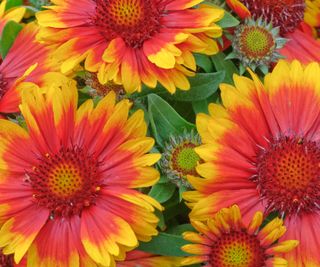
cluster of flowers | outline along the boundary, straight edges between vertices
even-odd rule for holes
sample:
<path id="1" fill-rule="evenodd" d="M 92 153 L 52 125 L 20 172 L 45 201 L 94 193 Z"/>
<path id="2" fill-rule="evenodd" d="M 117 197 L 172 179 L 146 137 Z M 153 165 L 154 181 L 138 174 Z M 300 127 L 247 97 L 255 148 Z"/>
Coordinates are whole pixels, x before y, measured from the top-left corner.
<path id="1" fill-rule="evenodd" d="M 320 0 L 66 0 L 36 1 L 2 0 L 0 6 L 0 266 L 57 267 L 159 267 L 196 266 L 217 267 L 320 267 L 320 45 Z"/>

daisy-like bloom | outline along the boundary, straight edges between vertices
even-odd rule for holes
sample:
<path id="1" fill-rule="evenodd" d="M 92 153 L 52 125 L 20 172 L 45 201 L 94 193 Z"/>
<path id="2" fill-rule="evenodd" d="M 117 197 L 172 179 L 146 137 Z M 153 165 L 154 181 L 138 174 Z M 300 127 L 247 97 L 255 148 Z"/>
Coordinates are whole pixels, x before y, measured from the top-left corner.
<path id="1" fill-rule="evenodd" d="M 136 250 L 127 253 L 125 261 L 121 261 L 117 262 L 117 267 L 139 267 L 137 266 L 146 267 L 161 267 L 159 266 L 168 267 L 176 267 L 181 266 L 180 263 L 182 258 L 176 257 L 172 257 L 155 255 L 148 253 Z"/>
<path id="2" fill-rule="evenodd" d="M 94 107 L 92 99 L 87 101 L 77 109 L 78 100 L 76 82 L 58 73 L 50 73 L 45 76 L 45 84 L 41 89 L 34 84 L 26 83 L 20 107 L 29 131 L 8 120 L 0 120 L 1 173 L 0 190 L 0 246 L 5 254 L 13 253 L 15 262 L 19 263 L 23 256 L 27 256 L 28 266 L 52 266 L 67 267 L 90 266 L 115 266 L 115 259 L 124 260 L 125 252 L 138 246 L 138 240 L 149 241 L 157 232 L 156 227 L 158 219 L 154 213 L 154 207 L 161 209 L 160 203 L 134 189 L 151 186 L 159 179 L 159 173 L 150 166 L 160 159 L 160 154 L 146 154 L 154 145 L 154 140 L 146 135 L 147 127 L 141 109 L 128 117 L 128 113 L 131 105 L 127 99 L 115 104 L 115 94 L 111 92 Z"/>
<path id="3" fill-rule="evenodd" d="M 225 84 L 221 85 L 222 106 L 214 104 L 209 105 L 210 115 L 201 114 L 197 116 L 197 128 L 201 137 L 203 145 L 195 149 L 204 162 L 197 167 L 197 171 L 202 178 L 188 175 L 188 180 L 196 190 L 184 193 L 184 198 L 189 201 L 193 209 L 189 216 L 196 221 L 206 219 L 225 207 L 235 204 L 239 205 L 244 221 L 248 222 L 256 211 L 261 210 L 267 214 L 276 210 L 284 218 L 288 230 L 284 238 L 300 241 L 299 248 L 285 256 L 291 266 L 299 267 L 320 266 L 320 238 L 317 232 L 320 225 L 320 117 L 320 93 L 319 81 L 320 73 L 320 67 L 316 62 L 304 67 L 297 60 L 290 64 L 281 60 L 275 67 L 272 73 L 266 75 L 263 85 L 255 74 L 251 74 L 253 80 L 235 75 L 234 79 L 235 87 Z"/>
<path id="4" fill-rule="evenodd" d="M 166 176 L 170 180 L 179 187 L 184 186 L 182 187 L 191 188 L 190 184 L 187 180 L 187 175 L 196 175 L 196 167 L 200 159 L 200 158 L 193 149 L 201 144 L 200 136 L 193 132 L 185 132 L 179 136 L 170 136 L 169 141 L 165 146 L 160 163 L 161 170 Z"/>
<path id="5" fill-rule="evenodd" d="M 251 221 L 245 224 L 242 220 L 240 211 L 238 206 L 234 205 L 229 208 L 224 208 L 213 217 L 204 222 L 194 221 L 190 222 L 199 233 L 193 232 L 184 232 L 183 237 L 194 244 L 189 244 L 182 247 L 183 250 L 191 254 L 195 254 L 198 256 L 190 256 L 182 260 L 182 265 L 187 265 L 201 263 L 208 267 L 275 267 L 294 266 L 292 265 L 287 265 L 287 261 L 282 256 L 282 254 L 292 250 L 300 243 L 296 240 L 288 240 L 276 243 L 275 242 L 287 231 L 281 219 L 276 218 L 260 229 L 263 219 L 263 214 L 259 211 L 255 213 Z"/>
<path id="6" fill-rule="evenodd" d="M 21 92 L 19 88 L 21 81 L 33 82 L 41 85 L 43 76 L 46 72 L 58 70 L 58 65 L 51 60 L 50 55 L 52 52 L 52 48 L 47 47 L 34 39 L 39 30 L 39 29 L 34 23 L 30 23 L 23 28 L 19 33 L 8 53 L 4 59 L 0 61 L 0 113 L 9 113 L 18 112 Z"/>
<path id="7" fill-rule="evenodd" d="M 140 91 L 142 82 L 149 87 L 154 88 L 158 80 L 169 92 L 174 93 L 177 87 L 183 90 L 188 90 L 190 86 L 186 76 L 192 76 L 196 68 L 195 60 L 191 52 L 203 53 L 210 55 L 218 52 L 218 44 L 212 39 L 222 36 L 222 29 L 214 23 L 222 18 L 224 14 L 224 10 L 203 4 L 196 8 L 193 6 L 200 4 L 203 0 L 72 0 L 65 1 L 53 0 L 54 5 L 47 8 L 50 9 L 36 14 L 39 24 L 45 27 L 38 37 L 43 40 L 59 44 L 60 48 L 57 51 L 57 57 L 62 58 L 63 63 L 61 67 L 62 73 L 71 70 L 79 63 L 85 59 L 85 69 L 91 72 L 97 72 L 100 83 L 104 84 L 111 80 L 123 85 L 127 92 Z"/>
<path id="8" fill-rule="evenodd" d="M 25 13 L 25 8 L 23 7 L 18 7 L 10 8 L 9 10 L 5 10 L 6 8 L 7 2 L 6 0 L 2 0 L 0 4 L 0 35 L 1 37 L 2 33 L 4 27 L 8 21 L 14 21 L 18 23 L 20 22 L 23 17 Z"/>
<path id="9" fill-rule="evenodd" d="M 255 19 L 262 18 L 267 22 L 272 23 L 273 27 L 280 27 L 280 32 L 281 36 L 288 39 L 288 41 L 284 47 L 280 50 L 280 54 L 284 56 L 290 61 L 297 59 L 305 63 L 307 63 L 320 60 L 320 43 L 310 36 L 304 31 L 306 24 L 304 20 L 313 24 L 320 18 L 311 18 L 316 10 L 312 9 L 317 5 L 318 0 L 313 1 L 309 0 L 229 0 L 226 1 L 230 8 L 234 10 L 241 18 L 251 17 Z"/>
<path id="10" fill-rule="evenodd" d="M 247 66 L 254 70 L 258 67 L 261 69 L 265 69 L 267 70 L 271 63 L 278 61 L 281 56 L 278 52 L 280 48 L 282 48 L 286 41 L 284 38 L 280 38 L 279 33 L 279 27 L 273 28 L 271 23 L 267 23 L 260 18 L 258 20 L 248 19 L 242 24 L 235 28 L 235 30 L 232 43 L 233 51 L 232 53 L 228 55 L 228 58 L 237 58 L 240 60 L 241 66 L 244 70 Z"/>

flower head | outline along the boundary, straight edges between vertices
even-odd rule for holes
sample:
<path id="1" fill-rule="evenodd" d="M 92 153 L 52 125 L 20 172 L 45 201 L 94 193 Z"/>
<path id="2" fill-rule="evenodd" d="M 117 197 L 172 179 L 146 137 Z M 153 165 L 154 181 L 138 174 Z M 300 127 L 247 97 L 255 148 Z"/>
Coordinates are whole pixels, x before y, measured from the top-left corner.
<path id="1" fill-rule="evenodd" d="M 299 242 L 295 240 L 288 240 L 277 243 L 274 243 L 285 233 L 286 229 L 281 219 L 275 218 L 262 228 L 263 214 L 259 211 L 255 213 L 252 219 L 246 224 L 243 223 L 240 211 L 238 206 L 235 205 L 229 208 L 223 208 L 213 217 L 209 219 L 205 223 L 198 221 L 191 221 L 191 223 L 199 233 L 191 232 L 185 232 L 183 235 L 185 239 L 194 243 L 183 246 L 182 249 L 191 254 L 195 254 L 198 256 L 190 256 L 185 258 L 181 263 L 187 265 L 198 263 L 206 264 L 207 267 L 267 267 L 287 266 L 287 261 L 282 256 L 282 254 L 292 250 L 297 246 Z"/>
<path id="2" fill-rule="evenodd" d="M 221 37 L 222 29 L 214 23 L 222 18 L 224 14 L 223 10 L 204 4 L 196 8 L 194 6 L 203 0 L 154 0 L 83 0 L 59 1 L 55 0 L 48 10 L 40 12 L 36 14 L 40 25 L 45 27 L 38 37 L 49 42 L 57 43 L 60 47 L 57 52 L 57 56 L 63 61 L 62 68 L 63 72 L 70 70 L 85 59 L 85 67 L 88 71 L 97 72 L 100 83 L 104 84 L 111 80 L 122 84 L 127 92 L 140 91 L 142 83 L 150 87 L 155 87 L 158 81 L 173 94 L 177 88 L 189 90 L 189 83 L 186 76 L 191 76 L 196 68 L 195 61 L 192 52 L 208 54 L 218 53 L 218 45 L 212 38 Z"/>
<path id="3" fill-rule="evenodd" d="M 290 64 L 284 61 L 280 61 L 271 73 L 266 76 L 262 85 L 256 75 L 252 73 L 252 80 L 235 75 L 234 79 L 235 87 L 225 84 L 221 84 L 221 91 L 223 106 L 213 104 L 209 105 L 210 115 L 199 114 L 197 118 L 197 128 L 204 144 L 195 149 L 204 162 L 197 167 L 197 173 L 204 178 L 189 176 L 188 180 L 197 191 L 186 192 L 184 196 L 193 208 L 190 217 L 196 220 L 202 220 L 214 214 L 222 208 L 234 204 L 239 204 L 245 223 L 249 220 L 255 211 L 262 210 L 267 214 L 273 211 L 279 212 L 285 221 L 288 230 L 284 237 L 299 240 L 300 245 L 296 252 L 288 253 L 285 257 L 289 262 L 289 266 L 320 266 L 320 259 L 318 251 L 319 237 L 314 234 L 320 222 L 319 212 L 320 208 L 319 195 L 320 190 L 319 165 L 320 155 L 319 136 L 320 122 L 319 117 L 320 107 L 319 103 L 320 99 L 319 88 L 320 67 L 316 62 L 304 67 L 297 60 Z"/>
<path id="4" fill-rule="evenodd" d="M 239 58 L 241 64 L 245 67 L 249 67 L 253 70 L 258 67 L 268 67 L 272 62 L 276 62 L 281 57 L 277 50 L 284 46 L 286 40 L 284 38 L 280 38 L 279 33 L 279 28 L 273 28 L 271 23 L 268 24 L 260 18 L 255 21 L 251 19 L 246 20 L 244 23 L 236 27 L 233 39 L 232 46 L 234 50 L 233 53 L 234 57 Z"/>
<path id="5" fill-rule="evenodd" d="M 170 136 L 170 140 L 166 145 L 160 163 L 161 169 L 166 175 L 170 180 L 178 186 L 182 186 L 190 188 L 190 184 L 186 179 L 187 175 L 191 174 L 196 175 L 196 167 L 200 158 L 193 149 L 201 144 L 200 136 L 192 132 L 186 132 L 179 136 Z"/>
<path id="6" fill-rule="evenodd" d="M 138 240 L 149 241 L 157 232 L 156 227 L 158 220 L 154 213 L 154 207 L 162 208 L 155 200 L 134 189 L 153 185 L 159 178 L 158 172 L 151 167 L 161 156 L 157 154 L 147 154 L 154 144 L 154 139 L 146 137 L 146 127 L 142 110 L 137 111 L 128 118 L 128 114 L 131 104 L 127 99 L 115 104 L 115 94 L 111 92 L 94 107 L 92 100 L 88 100 L 77 109 L 78 100 L 76 83 L 58 73 L 50 73 L 45 75 L 44 85 L 40 88 L 34 84 L 25 83 L 20 108 L 26 122 L 28 131 L 10 121 L 0 120 L 1 147 L 0 218 L 2 225 L 0 232 L 0 246 L 5 254 L 13 253 L 17 264 L 27 252 L 29 266 L 96 266 L 115 266 L 115 259 L 124 259 L 126 251 L 138 246 Z"/>

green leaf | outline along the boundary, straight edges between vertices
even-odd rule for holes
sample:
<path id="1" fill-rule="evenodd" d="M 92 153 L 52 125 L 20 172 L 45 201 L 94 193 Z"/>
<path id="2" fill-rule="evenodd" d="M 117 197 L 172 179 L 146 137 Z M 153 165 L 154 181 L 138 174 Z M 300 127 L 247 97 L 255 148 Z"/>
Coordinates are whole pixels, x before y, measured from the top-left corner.
<path id="1" fill-rule="evenodd" d="M 225 13 L 223 18 L 219 21 L 215 23 L 218 25 L 222 28 L 227 28 L 234 27 L 238 25 L 239 25 L 240 21 L 233 16 L 228 12 L 225 9 L 224 11 Z"/>
<path id="2" fill-rule="evenodd" d="M 154 185 L 151 189 L 149 193 L 149 197 L 150 196 L 157 200 L 158 202 L 163 203 L 170 199 L 173 195 L 175 191 L 176 187 L 175 185 L 169 182 L 169 183 L 162 184 L 164 183 Z"/>
<path id="3" fill-rule="evenodd" d="M 165 208 L 165 210 L 163 212 L 164 217 L 167 223 L 170 220 L 177 218 L 178 215 L 180 218 L 185 217 L 185 218 L 188 222 L 187 214 L 191 211 L 190 210 L 183 201 L 181 203 L 179 200 L 179 192 L 175 191 L 175 192 L 174 196 L 170 198 L 167 202 L 163 203 L 163 205 Z"/>
<path id="4" fill-rule="evenodd" d="M 178 101 L 196 101 L 203 100 L 207 98 L 217 91 L 219 85 L 224 79 L 225 75 L 225 71 L 220 71 L 215 73 L 197 73 L 195 77 L 188 78 L 190 82 L 191 88 L 187 91 L 183 91 L 179 90 L 173 95 L 168 94 L 168 98 Z"/>
<path id="5" fill-rule="evenodd" d="M 23 0 L 7 0 L 6 8 L 5 9 L 7 10 L 13 7 L 15 7 L 23 5 Z"/>
<path id="6" fill-rule="evenodd" d="M 192 109 L 193 108 L 186 108 L 186 104 L 188 107 L 190 104 L 188 102 L 178 101 L 168 98 L 165 94 L 164 98 L 173 109 L 184 119 L 189 122 L 194 124 L 195 122 L 195 115 Z"/>
<path id="7" fill-rule="evenodd" d="M 163 214 L 161 211 L 157 210 L 155 212 L 156 216 L 159 218 L 158 227 L 162 230 L 160 231 L 164 231 L 166 228 L 166 226 Z"/>
<path id="8" fill-rule="evenodd" d="M 190 224 L 180 224 L 182 225 L 178 225 L 170 228 L 165 232 L 169 234 L 180 235 L 185 232 L 188 231 L 193 231 L 197 232 L 196 231 L 192 225 Z"/>
<path id="9" fill-rule="evenodd" d="M 159 255 L 170 256 L 189 256 L 191 255 L 181 250 L 181 246 L 188 244 L 189 242 L 183 239 L 182 236 L 165 233 L 159 233 L 159 235 L 155 237 L 149 242 L 145 243 L 146 242 L 141 242 L 138 248 L 136 249 L 151 253 Z"/>
<path id="10" fill-rule="evenodd" d="M 84 102 L 92 98 L 91 97 L 91 96 L 85 92 L 80 90 L 78 92 L 79 97 L 78 98 L 78 106 L 82 105 Z"/>
<path id="11" fill-rule="evenodd" d="M 202 100 L 198 101 L 193 101 L 192 104 L 193 109 L 196 114 L 201 113 L 209 114 L 208 113 L 208 101 L 206 100 Z"/>
<path id="12" fill-rule="evenodd" d="M 239 72 L 238 70 L 231 60 L 227 60 L 225 59 L 225 55 L 221 52 L 213 56 L 211 56 L 211 59 L 217 71 L 225 71 L 225 76 L 223 80 L 223 82 L 230 83 L 228 84 L 233 84 L 233 78 L 232 78 L 234 73 L 238 74 Z"/>
<path id="13" fill-rule="evenodd" d="M 151 126 L 155 137 L 159 145 L 163 145 L 164 140 L 168 140 L 170 135 L 177 135 L 182 134 L 184 130 L 190 131 L 196 127 L 182 118 L 167 102 L 157 95 L 153 94 L 148 94 L 148 112 Z"/>
<path id="14" fill-rule="evenodd" d="M 18 34 L 22 29 L 23 27 L 19 24 L 13 21 L 8 21 L 3 29 L 2 35 L 0 40 L 0 44 L 1 56 L 3 60 L 6 56 L 9 50 L 13 44 Z"/>
<path id="15" fill-rule="evenodd" d="M 204 71 L 208 73 L 213 72 L 213 68 L 212 63 L 210 59 L 207 55 L 199 54 L 194 54 L 195 60 L 196 60 L 196 64 L 204 70 Z"/>
<path id="16" fill-rule="evenodd" d="M 161 184 L 162 183 L 168 183 L 169 181 L 168 177 L 161 175 L 159 181 L 157 182 Z"/>
<path id="17" fill-rule="evenodd" d="M 183 199 L 183 193 L 187 191 L 188 189 L 186 186 L 182 185 L 179 187 L 179 201 L 181 202 Z"/>
<path id="18" fill-rule="evenodd" d="M 228 28 L 237 26 L 240 22 L 240 21 L 233 16 L 227 11 L 226 11 L 224 7 L 224 16 L 220 21 L 214 22 L 222 28 Z M 216 4 L 212 3 L 213 2 L 206 1 L 205 3 L 206 5 L 210 5 L 221 9 L 221 7 Z"/>

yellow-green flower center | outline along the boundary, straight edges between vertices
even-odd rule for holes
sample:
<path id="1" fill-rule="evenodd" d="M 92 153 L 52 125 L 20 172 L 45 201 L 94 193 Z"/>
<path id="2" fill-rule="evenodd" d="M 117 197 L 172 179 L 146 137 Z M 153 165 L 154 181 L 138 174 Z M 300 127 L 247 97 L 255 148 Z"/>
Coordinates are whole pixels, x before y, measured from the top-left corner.
<path id="1" fill-rule="evenodd" d="M 184 143 L 175 148 L 175 149 L 172 154 L 172 156 L 171 161 L 173 170 L 177 171 L 182 174 L 184 175 L 188 175 L 189 174 L 193 175 L 197 174 L 195 169 L 200 158 L 193 149 L 197 146 L 196 145 L 192 143 Z"/>
<path id="2" fill-rule="evenodd" d="M 210 263 L 212 267 L 260 267 L 264 265 L 266 258 L 265 250 L 261 246 L 259 241 L 255 235 L 250 235 L 243 231 L 232 231 L 229 233 L 225 233 L 213 244 L 212 248 L 211 259 Z"/>
<path id="3" fill-rule="evenodd" d="M 241 53 L 245 56 L 250 59 L 261 59 L 273 52 L 275 44 L 272 33 L 269 32 L 265 29 L 261 27 L 257 26 L 243 26 L 242 30 L 239 37 L 239 46 Z"/>
<path id="4" fill-rule="evenodd" d="M 238 244 L 232 244 L 228 247 L 222 252 L 222 256 L 225 260 L 225 264 L 227 265 L 238 266 L 243 266 L 243 264 L 248 264 L 249 260 L 250 262 L 250 257 L 252 257 L 251 253 L 245 245 L 245 244 L 240 243 Z"/>

